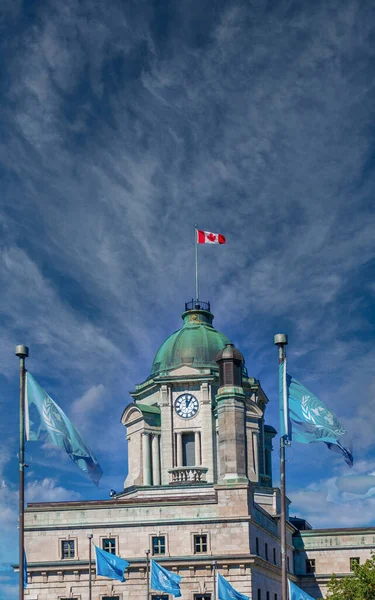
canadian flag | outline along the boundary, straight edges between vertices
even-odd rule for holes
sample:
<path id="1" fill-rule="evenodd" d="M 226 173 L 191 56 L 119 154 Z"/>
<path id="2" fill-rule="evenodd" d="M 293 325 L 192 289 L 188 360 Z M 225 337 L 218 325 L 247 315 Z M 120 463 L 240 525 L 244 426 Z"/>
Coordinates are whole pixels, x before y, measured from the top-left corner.
<path id="1" fill-rule="evenodd" d="M 226 242 L 224 235 L 218 233 L 214 233 L 200 230 L 197 230 L 197 243 L 200 244 L 208 243 L 211 244 L 225 244 Z"/>

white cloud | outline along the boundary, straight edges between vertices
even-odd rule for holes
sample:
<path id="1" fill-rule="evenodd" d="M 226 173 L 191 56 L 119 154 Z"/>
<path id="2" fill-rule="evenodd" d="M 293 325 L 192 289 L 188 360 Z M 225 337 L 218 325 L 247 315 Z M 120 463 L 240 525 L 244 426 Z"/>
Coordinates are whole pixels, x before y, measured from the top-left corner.
<path id="1" fill-rule="evenodd" d="M 25 491 L 26 503 L 41 502 L 70 501 L 81 499 L 81 494 L 75 491 L 69 490 L 58 484 L 57 480 L 52 478 L 45 478 L 40 481 L 32 481 L 27 484 Z"/>
<path id="2" fill-rule="evenodd" d="M 103 383 L 95 386 L 91 386 L 85 393 L 72 404 L 72 414 L 81 418 L 86 414 L 89 418 L 92 413 L 101 412 L 105 409 L 105 397 L 106 391 Z"/>
<path id="3" fill-rule="evenodd" d="M 375 507 L 375 498 L 374 487 L 375 477 L 371 475 L 374 465 L 374 460 L 365 461 L 363 460 L 358 462 L 348 474 L 346 468 L 346 474 L 327 478 L 314 482 L 302 489 L 295 489 L 288 494 L 292 502 L 290 509 L 290 516 L 296 514 L 305 518 L 316 528 L 333 527 L 366 526 L 374 523 Z M 339 469 L 342 473 L 344 468 L 341 464 Z"/>

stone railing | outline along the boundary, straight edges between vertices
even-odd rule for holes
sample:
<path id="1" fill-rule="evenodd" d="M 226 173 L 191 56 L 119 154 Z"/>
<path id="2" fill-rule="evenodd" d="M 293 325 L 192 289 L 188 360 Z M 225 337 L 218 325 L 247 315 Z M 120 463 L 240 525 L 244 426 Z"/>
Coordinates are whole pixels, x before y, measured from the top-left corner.
<path id="1" fill-rule="evenodd" d="M 208 468 L 197 466 L 199 467 L 192 466 L 190 467 L 187 466 L 183 467 L 176 467 L 168 471 L 170 475 L 170 484 L 185 483 L 193 483 L 206 482 L 206 475 Z"/>

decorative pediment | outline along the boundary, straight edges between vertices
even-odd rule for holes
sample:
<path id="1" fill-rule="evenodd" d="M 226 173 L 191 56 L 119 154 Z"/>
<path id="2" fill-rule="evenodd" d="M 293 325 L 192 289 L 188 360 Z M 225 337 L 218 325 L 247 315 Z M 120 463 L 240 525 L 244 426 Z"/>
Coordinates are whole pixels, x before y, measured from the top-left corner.
<path id="1" fill-rule="evenodd" d="M 262 418 L 263 414 L 263 412 L 259 406 L 253 402 L 248 401 L 246 404 L 246 415 L 247 417 L 258 418 Z"/>
<path id="2" fill-rule="evenodd" d="M 152 405 L 148 405 L 140 403 L 130 403 L 126 408 L 123 413 L 121 420 L 122 424 L 126 427 L 128 427 L 140 421 L 145 421 L 148 425 L 156 427 L 160 427 L 160 411 L 159 407 Z"/>
<path id="3" fill-rule="evenodd" d="M 197 368 L 192 367 L 187 365 L 183 365 L 181 366 L 176 368 L 169 371 L 169 376 L 176 377 L 187 376 L 196 375 L 200 375 L 202 372 L 202 370 Z"/>

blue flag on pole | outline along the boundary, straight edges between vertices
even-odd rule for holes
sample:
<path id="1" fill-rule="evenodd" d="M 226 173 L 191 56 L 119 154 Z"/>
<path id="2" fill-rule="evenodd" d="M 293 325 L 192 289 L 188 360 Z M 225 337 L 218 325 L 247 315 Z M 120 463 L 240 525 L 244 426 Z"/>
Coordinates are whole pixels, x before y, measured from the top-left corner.
<path id="1" fill-rule="evenodd" d="M 296 441 L 302 443 L 325 442 L 328 448 L 342 454 L 348 465 L 353 466 L 353 457 L 351 451 L 343 445 L 341 438 L 347 433 L 333 413 L 313 394 L 300 383 L 286 372 L 286 360 L 279 367 L 279 389 L 280 411 L 280 437 L 285 437 L 290 441 Z"/>
<path id="2" fill-rule="evenodd" d="M 125 582 L 124 572 L 130 563 L 124 559 L 118 556 L 105 551 L 94 545 L 96 554 L 96 574 L 109 578 L 118 580 L 122 582 Z"/>
<path id="3" fill-rule="evenodd" d="M 26 552 L 24 550 L 24 562 L 23 566 L 24 572 L 24 588 L 26 588 L 28 583 L 27 568 Z"/>
<path id="4" fill-rule="evenodd" d="M 218 592 L 218 600 L 249 600 L 249 597 L 235 590 L 231 584 L 218 572 L 217 578 Z"/>
<path id="5" fill-rule="evenodd" d="M 157 564 L 154 560 L 151 559 L 151 579 L 150 586 L 153 590 L 161 592 L 165 592 L 171 594 L 175 597 L 181 597 L 181 593 L 179 584 L 181 580 L 181 576 L 174 573 Z"/>
<path id="6" fill-rule="evenodd" d="M 28 371 L 26 375 L 27 382 L 26 387 L 25 419 L 26 439 L 30 441 L 47 441 L 63 449 L 80 469 L 88 474 L 91 480 L 97 485 L 102 474 L 102 470 L 96 459 L 78 432 L 63 411 L 39 385 Z"/>
<path id="7" fill-rule="evenodd" d="M 315 600 L 311 596 L 302 590 L 296 585 L 288 579 L 288 584 L 289 600 Z"/>

